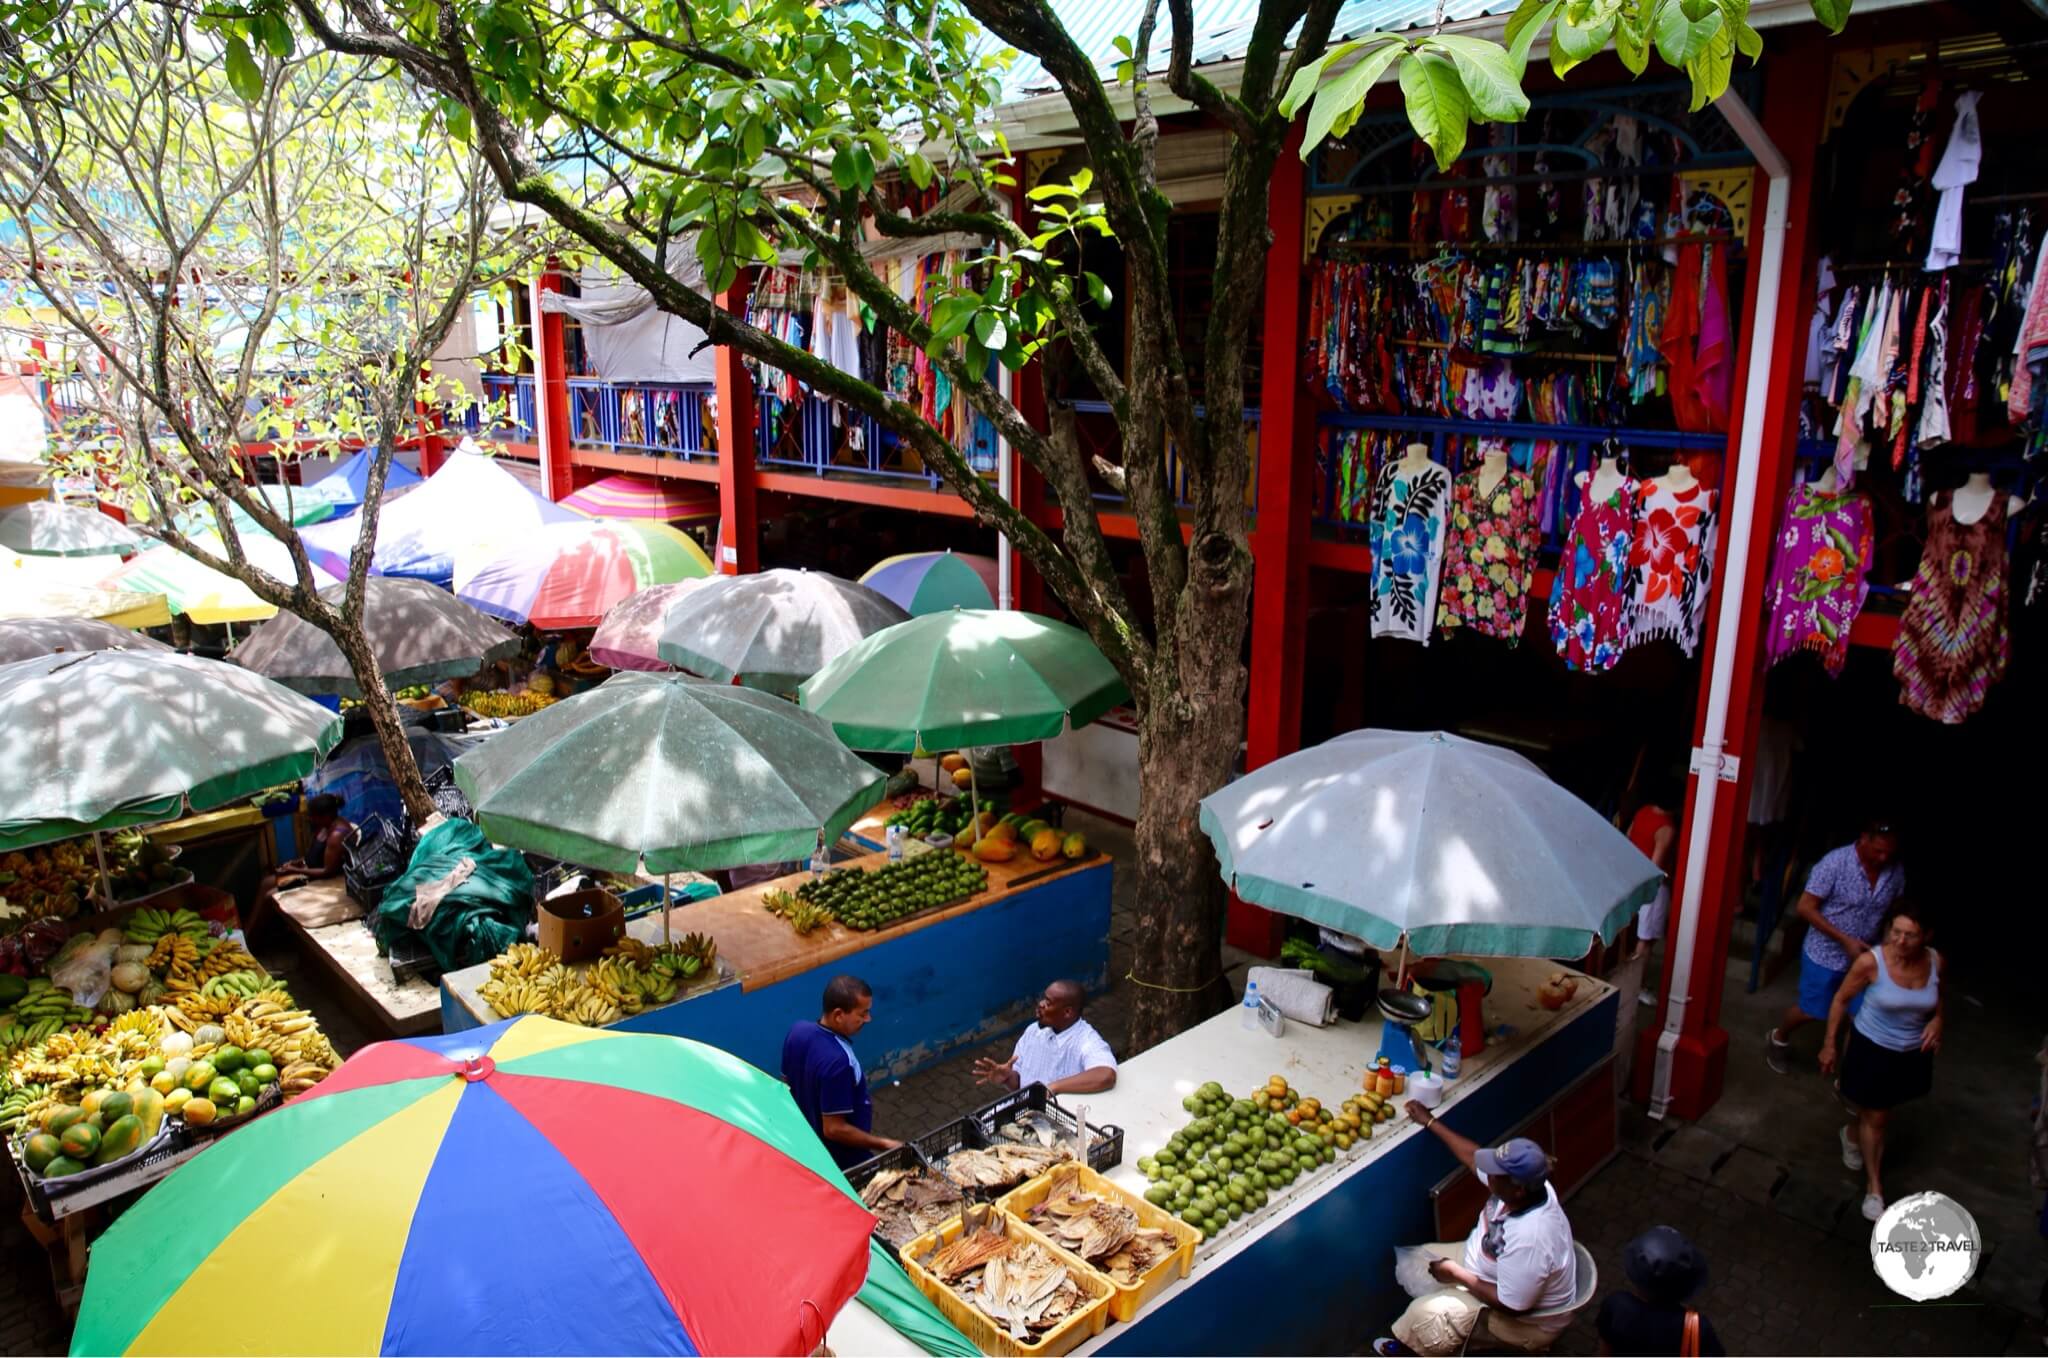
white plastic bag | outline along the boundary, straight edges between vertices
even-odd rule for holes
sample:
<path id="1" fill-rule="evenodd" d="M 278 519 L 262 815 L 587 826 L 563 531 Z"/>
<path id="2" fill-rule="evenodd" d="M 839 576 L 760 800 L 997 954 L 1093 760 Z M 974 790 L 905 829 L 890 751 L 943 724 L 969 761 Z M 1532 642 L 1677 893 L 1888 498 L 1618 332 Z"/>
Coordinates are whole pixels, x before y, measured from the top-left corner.
<path id="1" fill-rule="evenodd" d="M 71 993 L 75 1004 L 85 1008 L 95 1008 L 111 986 L 111 975 L 117 943 L 96 941 L 73 951 L 50 971 L 50 979 L 55 986 Z"/>
<path id="2" fill-rule="evenodd" d="M 1424 1246 L 1394 1246 L 1396 1282 L 1412 1297 L 1418 1298 L 1443 1289 L 1446 1285 L 1430 1274 L 1430 1265 L 1441 1255 Z"/>

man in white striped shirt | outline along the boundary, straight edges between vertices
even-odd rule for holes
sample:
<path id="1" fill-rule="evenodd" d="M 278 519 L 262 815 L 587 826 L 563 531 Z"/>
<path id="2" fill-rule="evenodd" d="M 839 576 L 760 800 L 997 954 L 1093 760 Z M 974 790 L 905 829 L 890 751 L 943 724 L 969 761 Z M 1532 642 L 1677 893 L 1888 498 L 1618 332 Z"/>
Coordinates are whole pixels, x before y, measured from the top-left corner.
<path id="1" fill-rule="evenodd" d="M 1042 1082 L 1051 1094 L 1102 1092 L 1115 1086 L 1118 1063 L 1106 1041 L 1082 1016 L 1086 991 L 1073 980 L 1058 980 L 1049 984 L 1037 1004 L 1037 1021 L 1020 1036 L 1010 1060 L 1002 1063 L 986 1057 L 976 1060 L 977 1082 L 999 1084 L 1011 1090 Z"/>

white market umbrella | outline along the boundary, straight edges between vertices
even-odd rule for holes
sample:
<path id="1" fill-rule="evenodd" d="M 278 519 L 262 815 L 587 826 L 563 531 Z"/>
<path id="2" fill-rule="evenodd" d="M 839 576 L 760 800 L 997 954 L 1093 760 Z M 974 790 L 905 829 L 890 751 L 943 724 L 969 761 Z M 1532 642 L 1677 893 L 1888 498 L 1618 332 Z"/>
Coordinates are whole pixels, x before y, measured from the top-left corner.
<path id="1" fill-rule="evenodd" d="M 1202 800 L 1199 822 L 1214 846 L 1226 881 L 1244 900 L 1357 936 L 1382 951 L 1405 944 L 1421 955 L 1582 956 L 1596 938 L 1611 943 L 1637 908 L 1654 897 L 1662 873 L 1602 816 L 1519 754 L 1450 734 L 1361 729 L 1261 767 Z"/>
<path id="2" fill-rule="evenodd" d="M 872 589 L 824 572 L 775 569 L 755 574 L 716 577 L 675 604 L 666 615 L 658 646 L 660 658 L 691 672 L 722 682 L 738 677 L 754 686 L 778 692 L 791 691 L 866 637 L 911 618 L 904 609 Z"/>
<path id="3" fill-rule="evenodd" d="M 65 557 L 124 556 L 140 550 L 150 543 L 96 508 L 43 499 L 0 510 L 0 546 L 25 555 Z"/>

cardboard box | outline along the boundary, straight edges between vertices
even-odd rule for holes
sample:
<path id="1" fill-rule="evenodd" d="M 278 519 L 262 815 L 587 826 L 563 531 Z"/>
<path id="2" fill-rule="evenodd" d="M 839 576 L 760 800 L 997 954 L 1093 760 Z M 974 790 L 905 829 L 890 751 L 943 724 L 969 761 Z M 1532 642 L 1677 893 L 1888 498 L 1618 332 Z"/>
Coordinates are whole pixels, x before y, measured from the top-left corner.
<path id="1" fill-rule="evenodd" d="M 540 900 L 538 907 L 538 944 L 555 953 L 567 963 L 595 957 L 625 935 L 625 915 L 620 899 L 608 890 L 592 889 Z"/>

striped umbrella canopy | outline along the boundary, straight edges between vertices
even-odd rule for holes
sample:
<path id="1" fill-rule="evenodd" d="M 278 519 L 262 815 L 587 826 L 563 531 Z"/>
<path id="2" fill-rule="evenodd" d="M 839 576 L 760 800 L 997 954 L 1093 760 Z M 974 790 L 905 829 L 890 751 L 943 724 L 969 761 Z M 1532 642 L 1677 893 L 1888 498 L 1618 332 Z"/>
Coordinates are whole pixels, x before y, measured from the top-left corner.
<path id="1" fill-rule="evenodd" d="M 617 670 L 664 671 L 671 667 L 658 653 L 659 640 L 667 611 L 691 592 L 716 576 L 705 576 L 644 588 L 617 603 L 609 610 L 591 638 L 587 654 L 598 663 Z"/>
<path id="2" fill-rule="evenodd" d="M 720 510 L 716 488 L 699 484 L 616 473 L 581 488 L 560 502 L 563 506 L 594 517 L 672 521 L 716 518 Z"/>
<path id="3" fill-rule="evenodd" d="M 949 551 L 895 555 L 878 562 L 859 581 L 898 604 L 914 617 L 953 609 L 994 609 L 999 569 L 995 558 L 972 554 L 955 554 Z"/>
<path id="4" fill-rule="evenodd" d="M 690 536 L 661 522 L 618 520 L 583 520 L 540 527 L 511 549 L 474 562 L 458 558 L 454 584 L 457 597 L 490 615 L 515 622 L 527 622 L 544 630 L 596 627 L 613 604 L 648 586 L 714 574 L 711 561 Z"/>
<path id="5" fill-rule="evenodd" d="M 52 616 L 0 620 L 0 664 L 63 652 L 83 652 L 107 650 L 171 651 L 164 644 L 127 627 L 90 618 Z"/>
<path id="6" fill-rule="evenodd" d="M 145 540 L 94 507 L 41 500 L 0 510 L 0 546 L 28 555 L 61 557 L 127 555 L 146 545 Z"/>
<path id="7" fill-rule="evenodd" d="M 864 1282 L 873 1222 L 780 1082 L 723 1051 L 678 1037 L 589 1029 L 530 1014 L 467 1032 L 372 1044 L 303 1096 L 217 1142 L 152 1189 L 97 1241 L 71 1348 L 75 1354 L 214 1353 L 329 1354 L 808 1354 Z"/>
<path id="8" fill-rule="evenodd" d="M 158 546 L 138 554 L 101 582 L 103 588 L 165 595 L 172 613 L 187 615 L 196 624 L 211 624 L 260 621 L 276 616 L 277 610 L 236 578 L 217 571 L 169 546 Z M 288 548 L 260 529 L 239 535 L 247 560 L 279 582 L 289 584 L 297 578 Z M 192 539 L 202 549 L 224 559 L 227 551 L 218 535 L 207 533 Z M 312 571 L 314 586 L 324 590 L 340 582 L 315 563 Z"/>
<path id="9" fill-rule="evenodd" d="M 108 566 L 104 559 L 82 558 L 25 557 L 0 548 L 0 618 L 94 618 L 131 628 L 169 625 L 172 616 L 162 593 L 108 590 L 95 587 Z"/>

